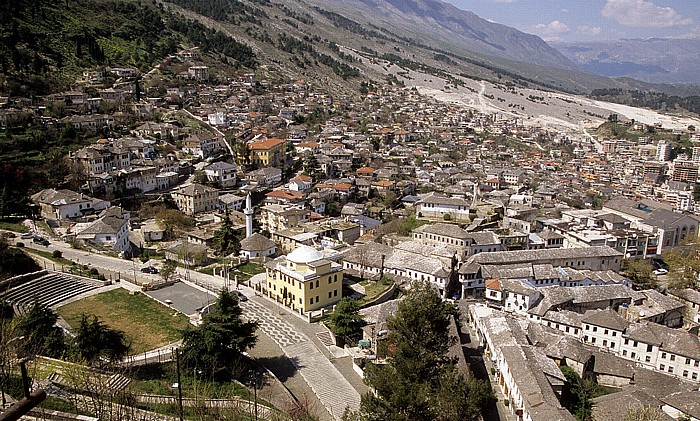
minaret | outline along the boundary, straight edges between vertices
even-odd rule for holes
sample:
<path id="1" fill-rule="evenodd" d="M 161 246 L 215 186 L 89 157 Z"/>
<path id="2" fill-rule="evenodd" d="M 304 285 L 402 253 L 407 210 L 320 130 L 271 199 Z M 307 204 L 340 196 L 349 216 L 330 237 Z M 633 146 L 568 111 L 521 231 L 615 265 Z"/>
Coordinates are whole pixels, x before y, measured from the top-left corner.
<path id="1" fill-rule="evenodd" d="M 246 221 L 246 238 L 252 237 L 253 232 L 253 216 L 254 212 L 251 199 L 250 193 L 247 194 L 246 201 L 246 206 L 244 210 Z"/>

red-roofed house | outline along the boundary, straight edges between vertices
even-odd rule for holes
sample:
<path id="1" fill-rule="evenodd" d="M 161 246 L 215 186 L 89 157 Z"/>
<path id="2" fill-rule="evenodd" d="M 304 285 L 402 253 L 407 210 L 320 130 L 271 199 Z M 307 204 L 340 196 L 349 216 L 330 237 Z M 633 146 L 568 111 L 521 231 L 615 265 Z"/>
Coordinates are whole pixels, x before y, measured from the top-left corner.
<path id="1" fill-rule="evenodd" d="M 248 144 L 249 161 L 252 165 L 256 165 L 266 167 L 270 166 L 275 167 L 283 167 L 284 165 L 286 153 L 286 140 L 275 138 L 265 138 L 263 139 L 256 140 Z"/>

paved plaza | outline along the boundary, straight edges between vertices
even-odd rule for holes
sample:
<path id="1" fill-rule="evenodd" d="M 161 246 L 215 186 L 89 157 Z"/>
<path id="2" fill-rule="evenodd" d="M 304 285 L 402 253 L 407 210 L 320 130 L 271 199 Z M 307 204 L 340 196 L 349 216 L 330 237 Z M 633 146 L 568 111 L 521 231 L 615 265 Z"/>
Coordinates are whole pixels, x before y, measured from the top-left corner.
<path id="1" fill-rule="evenodd" d="M 189 316 L 197 313 L 202 308 L 212 303 L 216 302 L 217 296 L 181 282 L 178 283 L 155 290 L 145 292 L 145 294 L 161 302 L 165 303 L 169 301 L 173 303 L 170 306 Z"/>

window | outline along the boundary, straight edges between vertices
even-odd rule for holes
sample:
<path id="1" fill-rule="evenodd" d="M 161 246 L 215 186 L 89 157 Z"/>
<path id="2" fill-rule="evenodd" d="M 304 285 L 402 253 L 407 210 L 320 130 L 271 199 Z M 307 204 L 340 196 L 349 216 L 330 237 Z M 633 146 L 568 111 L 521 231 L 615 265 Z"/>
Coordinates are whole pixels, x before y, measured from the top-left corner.
<path id="1" fill-rule="evenodd" d="M 319 280 L 316 280 L 316 286 L 318 289 L 319 285 Z"/>
<path id="2" fill-rule="evenodd" d="M 328 297 L 329 299 L 332 298 L 332 293 L 330 290 L 328 293 Z"/>
<path id="3" fill-rule="evenodd" d="M 669 366 L 668 368 L 668 372 L 671 373 L 673 373 L 674 369 L 674 367 L 673 366 Z"/>
<path id="4" fill-rule="evenodd" d="M 675 358 L 676 356 L 672 354 L 671 356 L 670 354 L 670 359 L 671 361 L 675 361 Z"/>
<path id="5" fill-rule="evenodd" d="M 627 356 L 627 350 L 623 350 L 622 354 L 623 356 Z"/>
<path id="6" fill-rule="evenodd" d="M 691 377 L 693 380 L 697 380 L 698 376 L 699 375 L 695 372 L 693 372 Z"/>
<path id="7" fill-rule="evenodd" d="M 589 330 L 590 326 L 589 325 L 585 325 L 585 330 Z"/>
<path id="8" fill-rule="evenodd" d="M 653 345 L 649 344 L 647 346 L 647 352 L 652 352 L 653 350 Z M 637 342 L 635 341 L 634 345 L 635 347 L 637 346 Z"/>
<path id="9" fill-rule="evenodd" d="M 630 356 L 633 360 L 634 359 L 636 358 L 636 352 L 632 352 Z"/>
<path id="10" fill-rule="evenodd" d="M 611 341 L 610 344 L 610 348 L 613 349 L 615 348 L 615 343 Z"/>
<path id="11" fill-rule="evenodd" d="M 313 289 L 314 287 L 314 285 L 312 281 L 310 284 L 310 288 L 308 289 Z"/>
<path id="12" fill-rule="evenodd" d="M 690 365 L 691 361 L 691 360 L 690 358 L 686 358 L 685 364 L 688 365 Z"/>
<path id="13" fill-rule="evenodd" d="M 333 291 L 334 298 L 335 297 L 337 297 L 338 290 L 337 289 Z"/>
<path id="14" fill-rule="evenodd" d="M 664 371 L 665 370 L 665 366 L 664 364 L 660 364 L 659 368 L 660 368 L 661 371 Z"/>
<path id="15" fill-rule="evenodd" d="M 584 342 L 588 342 L 589 338 L 588 335 L 585 335 L 584 338 Z"/>
<path id="16" fill-rule="evenodd" d="M 592 328 L 593 332 L 597 332 L 597 327 L 595 326 L 593 326 L 593 330 Z"/>
<path id="17" fill-rule="evenodd" d="M 607 346 L 607 340 L 603 340 L 603 346 Z"/>
<path id="18" fill-rule="evenodd" d="M 645 362 L 649 363 L 651 361 L 651 357 L 650 356 L 646 356 L 645 358 Z"/>
<path id="19" fill-rule="evenodd" d="M 698 367 L 699 365 L 700 360 L 699 362 L 699 360 L 696 360 L 694 363 L 694 367 Z"/>
<path id="20" fill-rule="evenodd" d="M 615 331 L 613 331 L 612 334 L 613 337 L 616 337 L 617 332 Z"/>
<path id="21" fill-rule="evenodd" d="M 605 329 L 604 332 L 605 335 L 608 335 L 609 334 L 609 330 L 607 329 Z"/>
<path id="22" fill-rule="evenodd" d="M 316 296 L 316 302 L 317 304 L 320 300 L 320 297 L 318 296 Z"/>
<path id="23" fill-rule="evenodd" d="M 662 359 L 666 359 L 667 354 L 666 352 L 662 352 L 661 357 Z"/>
<path id="24" fill-rule="evenodd" d="M 686 377 L 687 378 L 689 373 L 688 370 L 684 370 L 683 373 L 683 377 Z"/>

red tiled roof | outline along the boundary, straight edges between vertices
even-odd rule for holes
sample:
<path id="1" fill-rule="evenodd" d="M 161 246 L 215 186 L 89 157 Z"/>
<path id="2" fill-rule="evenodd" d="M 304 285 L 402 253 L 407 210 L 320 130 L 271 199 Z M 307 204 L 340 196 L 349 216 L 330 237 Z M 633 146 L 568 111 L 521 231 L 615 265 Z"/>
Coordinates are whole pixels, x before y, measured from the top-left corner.
<path id="1" fill-rule="evenodd" d="M 291 200 L 296 199 L 303 197 L 303 193 L 294 192 L 286 190 L 275 190 L 271 192 L 266 194 L 266 197 L 273 197 L 287 199 Z"/>
<path id="2" fill-rule="evenodd" d="M 263 150 L 270 149 L 281 144 L 285 142 L 285 140 L 276 138 L 267 138 L 263 139 L 257 140 L 249 144 L 248 147 L 251 150 Z"/>
<path id="3" fill-rule="evenodd" d="M 498 279 L 487 279 L 485 282 L 487 290 L 488 289 L 496 290 L 500 291 L 501 287 L 500 283 Z"/>

